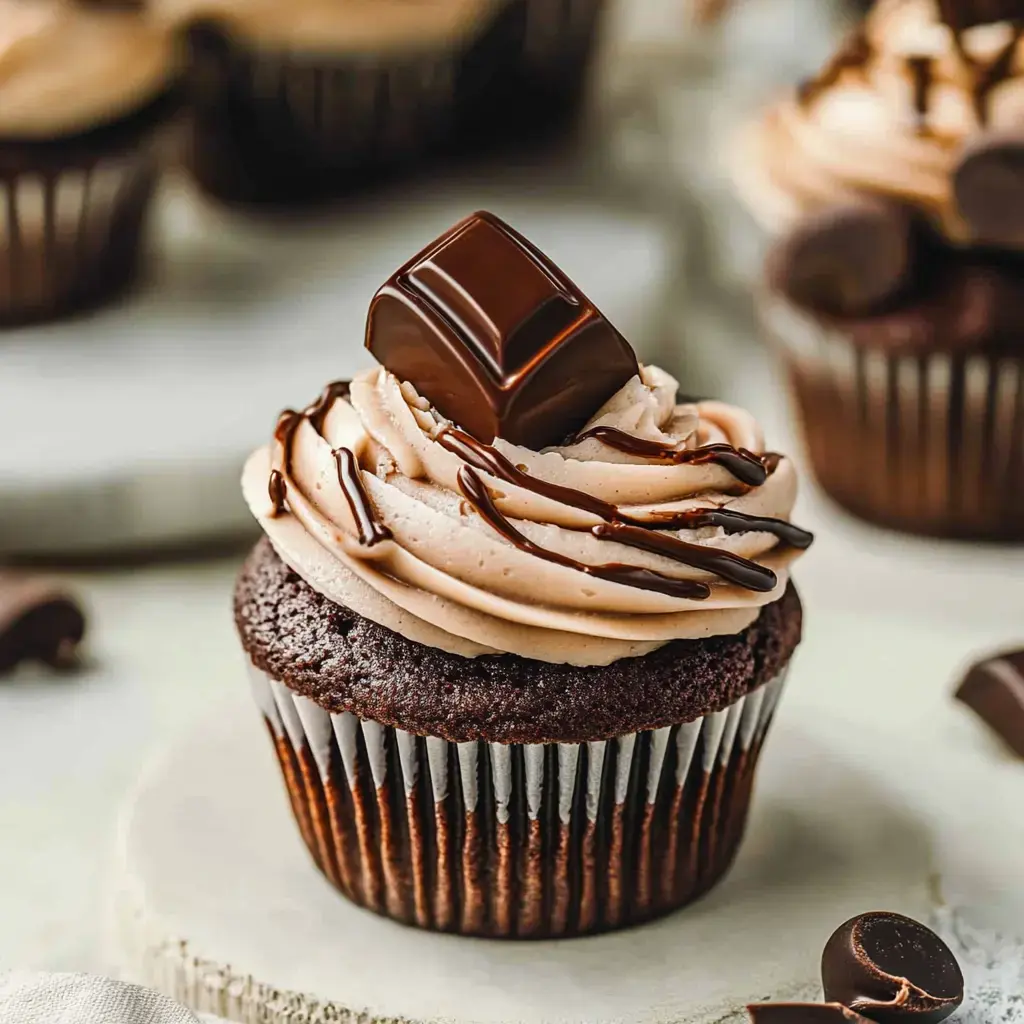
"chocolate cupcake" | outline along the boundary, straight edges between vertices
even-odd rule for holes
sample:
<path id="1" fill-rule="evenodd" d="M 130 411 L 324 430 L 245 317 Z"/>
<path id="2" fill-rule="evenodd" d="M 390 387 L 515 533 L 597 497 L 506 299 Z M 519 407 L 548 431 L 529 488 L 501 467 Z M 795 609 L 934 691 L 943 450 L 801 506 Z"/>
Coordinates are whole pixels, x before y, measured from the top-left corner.
<path id="1" fill-rule="evenodd" d="M 1024 539 L 1024 194 L 1024 88 L 1020 25 L 1007 4 L 922 0 L 882 0 L 819 76 L 772 109 L 747 133 L 736 173 L 753 209 L 778 239 L 769 257 L 763 305 L 765 320 L 789 371 L 815 474 L 825 490 L 845 508 L 870 521 L 915 533 L 973 539 Z"/>
<path id="2" fill-rule="evenodd" d="M 145 216 L 158 171 L 156 139 L 173 105 L 173 48 L 168 37 L 136 11 L 67 0 L 0 0 L 0 326 L 52 318 L 113 297 L 129 284 L 137 271 Z"/>
<path id="3" fill-rule="evenodd" d="M 561 125 L 578 104 L 604 0 L 346 0 L 301 0 L 287 5 L 271 0 L 158 0 L 168 20 L 184 29 L 189 45 L 192 130 L 187 160 L 205 190 L 228 201 L 290 203 L 328 198 L 421 162 L 426 157 L 463 148 L 477 149 L 488 140 L 516 142 Z"/>
<path id="4" fill-rule="evenodd" d="M 789 580 L 789 566 L 811 537 L 788 522 L 797 484 L 790 460 L 766 452 L 751 416 L 718 402 L 678 403 L 675 380 L 654 367 L 639 367 L 628 345 L 566 278 L 526 241 L 490 215 L 478 214 L 456 227 L 396 274 L 371 305 L 366 344 L 384 365 L 329 389 L 306 411 L 283 413 L 271 445 L 253 454 L 243 474 L 246 498 L 266 534 L 243 567 L 236 591 L 235 620 L 301 835 L 322 872 L 349 900 L 408 924 L 471 935 L 530 938 L 578 935 L 636 924 L 686 904 L 711 888 L 729 867 L 742 837 L 758 759 L 801 631 L 801 604 Z"/>

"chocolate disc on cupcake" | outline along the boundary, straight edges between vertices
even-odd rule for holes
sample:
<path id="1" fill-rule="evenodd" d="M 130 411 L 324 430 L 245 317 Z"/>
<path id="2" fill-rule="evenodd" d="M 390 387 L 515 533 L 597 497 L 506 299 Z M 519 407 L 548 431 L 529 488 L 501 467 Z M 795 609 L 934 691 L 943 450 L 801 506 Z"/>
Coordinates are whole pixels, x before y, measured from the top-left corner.
<path id="1" fill-rule="evenodd" d="M 487 141 L 517 142 L 563 122 L 579 100 L 604 0 L 297 0 L 153 0 L 157 10 L 187 38 L 192 124 L 188 161 L 201 184 L 211 193 L 229 201 L 293 203 L 328 198 L 454 148 L 476 150 Z"/>
<path id="2" fill-rule="evenodd" d="M 46 319 L 107 299 L 122 290 L 135 276 L 147 208 L 157 173 L 156 138 L 172 107 L 174 63 L 172 41 L 138 10 L 83 0 L 0 0 L 0 325 Z"/>
<path id="3" fill-rule="evenodd" d="M 243 567 L 236 591 L 236 622 L 300 831 L 316 864 L 342 893 L 360 905 L 420 927 L 477 935 L 532 938 L 577 935 L 635 924 L 685 905 L 716 884 L 731 863 L 743 834 L 756 766 L 801 629 L 801 607 L 788 570 L 812 538 L 789 522 L 797 485 L 791 461 L 767 452 L 752 416 L 720 402 L 679 402 L 676 382 L 660 369 L 639 366 L 627 343 L 589 300 L 535 248 L 491 215 L 476 214 L 445 235 L 396 273 L 371 304 L 366 345 L 383 364 L 327 389 L 308 409 L 282 413 L 271 444 L 252 455 L 243 474 L 246 498 L 266 535 Z"/>
<path id="4" fill-rule="evenodd" d="M 1024 540 L 1024 78 L 1024 31 L 1014 4 L 931 0 L 880 0 L 820 73 L 766 112 L 745 134 L 735 174 L 753 212 L 777 238 L 768 263 L 762 306 L 765 323 L 788 367 L 815 474 L 824 489 L 843 506 L 867 520 L 915 533 L 971 539 Z"/>

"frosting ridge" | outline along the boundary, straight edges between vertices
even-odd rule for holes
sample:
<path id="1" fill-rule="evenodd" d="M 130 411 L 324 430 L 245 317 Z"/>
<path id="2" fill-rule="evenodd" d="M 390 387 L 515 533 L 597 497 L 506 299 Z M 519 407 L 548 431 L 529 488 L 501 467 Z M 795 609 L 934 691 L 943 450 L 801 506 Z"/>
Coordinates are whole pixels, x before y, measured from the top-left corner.
<path id="1" fill-rule="evenodd" d="M 506 652 L 553 662 L 600 664 L 649 652 L 674 639 L 740 632 L 785 591 L 790 564 L 812 538 L 787 522 L 796 496 L 795 471 L 787 458 L 765 455 L 761 431 L 750 414 L 718 402 L 676 404 L 676 381 L 659 369 L 646 366 L 603 406 L 578 436 L 539 453 L 498 439 L 484 446 L 441 417 L 413 389 L 382 368 L 367 371 L 347 386 L 334 386 L 304 413 L 283 413 L 272 444 L 251 456 L 243 481 L 247 501 L 284 560 L 324 596 L 416 641 L 466 656 Z M 643 455 L 608 441 L 612 431 L 650 443 Z"/>
<path id="2" fill-rule="evenodd" d="M 771 229 L 786 229 L 798 218 L 834 203 L 843 203 L 866 191 L 910 201 L 930 214 L 951 239 L 959 241 L 967 234 L 953 203 L 950 175 L 963 147 L 984 131 L 1014 128 L 1024 120 L 1024 58 L 1020 26 L 1007 20 L 955 30 L 945 23 L 937 0 L 880 0 L 862 24 L 819 75 L 776 104 L 740 137 L 734 167 L 737 182 L 755 214 Z"/>

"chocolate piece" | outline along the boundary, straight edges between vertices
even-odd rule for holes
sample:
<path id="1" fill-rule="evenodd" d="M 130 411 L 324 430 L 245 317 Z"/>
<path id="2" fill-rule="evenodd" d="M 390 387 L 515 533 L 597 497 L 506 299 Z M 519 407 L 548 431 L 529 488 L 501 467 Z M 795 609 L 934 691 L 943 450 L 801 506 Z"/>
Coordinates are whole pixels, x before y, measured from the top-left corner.
<path id="1" fill-rule="evenodd" d="M 984 136 L 976 143 L 966 149 L 952 175 L 953 192 L 960 213 L 976 242 L 1008 247 L 1024 247 L 1024 135 L 993 135 Z"/>
<path id="2" fill-rule="evenodd" d="M 975 25 L 1018 19 L 1024 17 L 1024 0 L 938 0 L 941 19 L 957 33 Z"/>
<path id="3" fill-rule="evenodd" d="M 11 670 L 24 661 L 38 661 L 57 668 L 68 668 L 74 664 L 78 645 L 84 636 L 85 622 L 83 612 L 75 600 L 53 582 L 13 573 L 2 573 L 0 577 L 0 673 Z"/>
<path id="4" fill-rule="evenodd" d="M 866 1019 L 847 1007 L 837 1003 L 763 1003 L 749 1005 L 748 1010 L 753 1024 L 869 1024 Z"/>
<path id="5" fill-rule="evenodd" d="M 956 1010 L 964 997 L 964 978 L 954 955 L 934 932 L 912 919 L 890 912 L 872 912 L 855 917 L 840 927 L 827 942 L 822 958 L 822 975 L 825 998 L 831 1002 L 838 1002 L 879 1024 L 897 1024 L 912 1020 L 921 1024 L 938 1024 Z"/>
<path id="6" fill-rule="evenodd" d="M 915 230 L 912 213 L 902 205 L 866 199 L 861 203 L 832 208 L 804 222 L 772 249 L 768 259 L 767 270 L 769 283 L 798 304 L 827 314 L 850 315 L 870 311 L 896 293 L 909 277 L 913 260 Z"/>
<path id="7" fill-rule="evenodd" d="M 526 240 L 492 214 L 480 212 L 461 222 L 404 266 L 379 290 L 370 307 L 365 345 L 388 370 L 409 383 L 442 414 L 477 439 L 488 444 L 497 437 L 535 449 L 561 442 L 580 428 L 640 368 L 628 343 L 558 268 Z"/>
<path id="8" fill-rule="evenodd" d="M 972 666 L 956 693 L 956 698 L 974 711 L 1019 757 L 1024 758 L 1024 650 L 1017 650 L 983 660 Z"/>

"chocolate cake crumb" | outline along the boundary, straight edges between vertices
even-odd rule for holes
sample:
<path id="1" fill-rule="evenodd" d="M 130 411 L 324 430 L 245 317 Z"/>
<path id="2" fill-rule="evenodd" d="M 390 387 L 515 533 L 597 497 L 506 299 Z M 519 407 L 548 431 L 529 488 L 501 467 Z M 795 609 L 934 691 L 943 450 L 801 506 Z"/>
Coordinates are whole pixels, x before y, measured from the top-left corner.
<path id="1" fill-rule="evenodd" d="M 411 641 L 318 594 L 282 561 L 265 537 L 257 544 L 243 566 L 235 592 L 235 621 L 247 654 L 255 666 L 332 713 L 347 711 L 382 724 L 455 742 L 478 740 L 507 743 L 586 742 L 690 721 L 723 708 L 772 679 L 788 661 L 801 636 L 802 606 L 793 584 L 742 633 L 695 640 L 676 640 L 643 657 L 623 659 L 609 666 L 584 667 L 535 661 L 511 654 L 465 658 Z"/>

